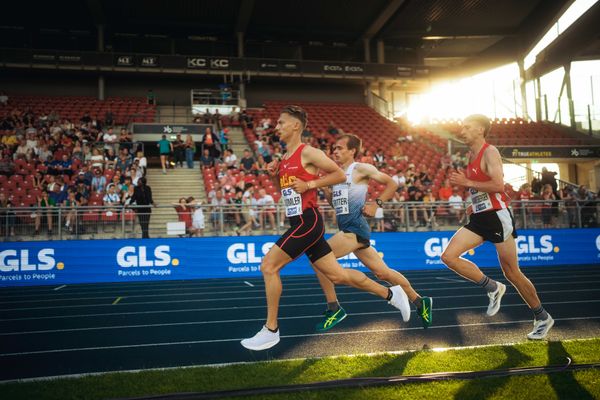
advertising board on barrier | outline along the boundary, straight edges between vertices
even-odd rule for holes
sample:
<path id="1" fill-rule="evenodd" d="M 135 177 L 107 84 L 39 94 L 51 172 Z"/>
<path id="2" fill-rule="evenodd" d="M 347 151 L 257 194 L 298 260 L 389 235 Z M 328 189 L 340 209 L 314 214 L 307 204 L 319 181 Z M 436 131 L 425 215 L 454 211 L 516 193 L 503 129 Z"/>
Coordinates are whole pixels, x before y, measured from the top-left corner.
<path id="1" fill-rule="evenodd" d="M 23 242 L 3 243 L 0 249 L 0 286 L 17 286 L 80 283 L 199 279 L 260 276 L 260 264 L 263 257 L 275 243 L 277 236 L 253 236 L 249 237 L 216 237 L 181 239 L 113 240 L 45 242 Z M 600 229 L 566 229 L 562 230 L 520 230 L 516 243 L 521 266 L 569 265 L 600 265 Z M 400 270 L 412 270 L 445 268 L 440 257 L 454 232 L 415 232 L 411 233 L 373 233 L 371 243 L 390 267 Z M 494 247 L 489 242 L 464 255 L 482 267 L 499 266 Z M 282 269 L 282 275 L 297 275 L 314 273 L 305 256 L 301 257 Z M 365 270 L 360 261 L 351 254 L 339 260 L 343 267 Z"/>

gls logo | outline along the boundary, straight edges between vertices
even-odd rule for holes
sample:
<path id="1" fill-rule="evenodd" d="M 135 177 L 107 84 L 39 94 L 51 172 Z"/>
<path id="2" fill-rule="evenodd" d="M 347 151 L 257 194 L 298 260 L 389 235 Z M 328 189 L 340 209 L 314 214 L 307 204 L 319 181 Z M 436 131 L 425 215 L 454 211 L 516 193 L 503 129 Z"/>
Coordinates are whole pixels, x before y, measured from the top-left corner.
<path id="1" fill-rule="evenodd" d="M 141 246 L 137 247 L 131 246 L 127 246 L 122 248 L 118 251 L 116 256 L 118 265 L 123 268 L 136 267 L 162 267 L 167 266 L 171 263 L 170 246 L 166 245 L 160 245 L 155 248 L 153 254 L 153 258 L 150 260 L 146 246 Z M 173 260 L 173 264 L 176 265 L 175 260 Z"/>
<path id="2" fill-rule="evenodd" d="M 554 247 L 552 243 L 552 235 L 544 235 L 540 237 L 539 242 L 539 247 L 536 241 L 535 236 L 527 236 L 519 235 L 517 239 L 515 240 L 517 248 L 518 254 L 520 255 L 524 253 L 533 254 L 548 254 L 553 251 L 557 253 L 560 249 L 558 247 Z"/>
<path id="3" fill-rule="evenodd" d="M 263 244 L 261 248 L 261 253 L 257 256 L 255 243 L 236 243 L 231 245 L 227 250 L 227 257 L 228 261 L 232 264 L 259 263 L 262 261 L 262 257 L 268 253 L 268 252 L 275 243 L 273 242 L 268 242 Z"/>
<path id="4" fill-rule="evenodd" d="M 54 249 L 46 248 L 40 250 L 37 254 L 37 260 L 33 261 L 30 257 L 29 250 L 25 249 L 17 250 L 5 250 L 0 253 L 0 272 L 7 272 L 32 271 L 45 271 L 53 269 L 56 264 L 54 257 Z"/>
<path id="5" fill-rule="evenodd" d="M 447 247 L 450 239 L 445 237 L 443 238 L 438 238 L 434 237 L 427 240 L 424 245 L 424 250 L 427 257 L 432 258 L 441 257 L 442 254 Z M 467 254 L 472 255 L 475 253 L 474 250 L 469 250 Z"/>

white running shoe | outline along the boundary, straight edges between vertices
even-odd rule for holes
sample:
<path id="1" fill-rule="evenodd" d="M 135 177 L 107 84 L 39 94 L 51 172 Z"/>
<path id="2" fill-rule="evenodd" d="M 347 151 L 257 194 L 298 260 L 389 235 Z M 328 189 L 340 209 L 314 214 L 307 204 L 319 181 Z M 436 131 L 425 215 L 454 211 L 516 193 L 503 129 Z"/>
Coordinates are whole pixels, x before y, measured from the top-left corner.
<path id="1" fill-rule="evenodd" d="M 493 292 L 488 292 L 487 294 L 489 298 L 489 304 L 486 313 L 489 316 L 493 316 L 500 310 L 501 300 L 506 290 L 506 286 L 498 281 L 497 283 L 497 289 Z"/>
<path id="2" fill-rule="evenodd" d="M 527 334 L 528 339 L 535 340 L 539 340 L 544 339 L 547 335 L 549 331 L 554 325 L 554 320 L 549 314 L 547 320 L 534 320 L 534 330 Z"/>
<path id="3" fill-rule="evenodd" d="M 411 312 L 409 301 L 407 296 L 403 289 L 398 285 L 389 288 L 392 293 L 392 298 L 387 302 L 390 304 L 400 310 L 404 322 L 408 322 L 410 320 Z"/>
<path id="4" fill-rule="evenodd" d="M 256 335 L 251 338 L 248 338 L 241 341 L 242 346 L 248 349 L 257 351 L 269 349 L 279 343 L 280 339 L 279 330 L 275 333 L 270 331 L 265 325 Z"/>

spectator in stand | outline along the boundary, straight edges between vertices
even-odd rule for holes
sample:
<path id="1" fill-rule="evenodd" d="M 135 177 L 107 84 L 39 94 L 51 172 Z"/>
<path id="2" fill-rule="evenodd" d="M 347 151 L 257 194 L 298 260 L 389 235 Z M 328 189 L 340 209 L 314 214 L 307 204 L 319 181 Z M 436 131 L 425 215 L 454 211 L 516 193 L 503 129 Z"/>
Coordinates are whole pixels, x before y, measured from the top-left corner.
<path id="1" fill-rule="evenodd" d="M 48 230 L 48 234 L 52 236 L 53 230 L 53 213 L 51 208 L 55 205 L 49 198 L 49 194 L 47 190 L 43 190 L 37 198 L 37 204 L 38 210 L 35 217 L 35 235 L 39 234 L 40 229 L 41 225 L 42 217 L 46 217 Z"/>
<path id="2" fill-rule="evenodd" d="M 139 169 L 141 170 L 142 176 L 146 176 L 147 163 L 147 159 L 142 151 L 137 151 L 137 156 L 134 160 L 134 163 L 137 159 Z"/>
<path id="3" fill-rule="evenodd" d="M 137 213 L 142 232 L 142 238 L 149 238 L 149 234 L 148 230 L 151 211 L 150 205 L 157 206 L 157 204 L 153 201 L 151 188 L 146 183 L 146 177 L 140 178 L 138 186 L 135 187 L 133 196 L 131 200 L 131 204 L 136 204 L 135 212 Z"/>
<path id="4" fill-rule="evenodd" d="M 179 167 L 183 168 L 183 163 L 185 159 L 185 142 L 181 139 L 181 134 L 177 134 L 175 139 L 172 143 L 174 154 L 175 167 L 179 166 Z"/>
<path id="5" fill-rule="evenodd" d="M 63 184 L 62 177 L 56 177 L 56 184 L 52 186 L 52 191 L 49 192 L 49 197 L 50 203 L 54 206 L 59 206 L 66 200 L 67 196 L 67 186 Z"/>
<path id="6" fill-rule="evenodd" d="M 78 202 L 81 206 L 85 206 L 88 204 L 89 200 L 89 191 L 84 181 L 78 181 L 80 180 L 76 181 L 76 198 Z"/>
<path id="7" fill-rule="evenodd" d="M 77 207 L 80 205 L 76 198 L 76 191 L 73 189 L 69 189 L 68 192 L 67 198 L 63 201 L 62 206 L 64 210 L 63 212 L 65 223 L 65 227 L 67 232 L 72 233 L 76 230 L 75 226 L 77 221 Z"/>
<path id="8" fill-rule="evenodd" d="M 105 114 L 104 118 L 104 122 L 105 126 L 112 126 L 114 123 L 114 115 L 111 108 L 109 107 Z"/>
<path id="9" fill-rule="evenodd" d="M 146 97 L 148 106 L 149 105 L 156 105 L 156 98 L 154 93 L 152 89 L 149 89 Z"/>
<path id="10" fill-rule="evenodd" d="M 134 194 L 135 186 L 131 184 L 125 187 L 127 188 L 121 192 L 121 204 L 125 206 L 126 206 L 130 205 Z"/>
<path id="11" fill-rule="evenodd" d="M 557 194 L 558 186 L 558 184 L 556 178 L 557 172 L 550 171 L 545 167 L 542 168 L 541 177 L 541 184 L 544 185 L 548 184 L 551 186 L 553 193 Z"/>
<path id="12" fill-rule="evenodd" d="M 89 114 L 89 113 L 86 112 L 80 119 L 80 123 L 83 125 L 86 125 L 91 124 L 92 120 L 92 119 Z"/>
<path id="13" fill-rule="evenodd" d="M 330 121 L 327 131 L 328 133 L 334 137 L 337 135 L 338 135 L 339 131 L 337 127 L 335 125 L 333 121 Z"/>
<path id="14" fill-rule="evenodd" d="M 257 201 L 254 196 L 254 187 L 252 184 L 248 184 L 245 191 L 242 196 L 243 209 L 243 213 L 244 219 L 246 223 L 240 228 L 235 232 L 239 235 L 243 233 L 243 234 L 247 234 L 252 230 L 254 226 L 258 227 L 259 225 L 257 220 L 258 214 L 256 209 Z"/>
<path id="15" fill-rule="evenodd" d="M 109 148 L 106 152 L 105 159 L 105 168 L 112 169 L 116 169 L 117 165 L 116 165 L 118 160 L 114 150 L 113 148 Z M 124 165 L 120 165 L 121 169 L 123 169 Z"/>
<path id="16" fill-rule="evenodd" d="M 224 226 L 221 225 L 221 216 L 224 210 L 222 209 L 227 205 L 227 201 L 224 197 L 222 191 L 216 191 L 215 196 L 211 202 L 211 222 L 214 230 L 224 229 Z"/>
<path id="17" fill-rule="evenodd" d="M 596 215 L 597 211 L 596 206 L 593 202 L 594 198 L 594 194 L 588 190 L 585 185 L 580 185 L 575 195 L 575 199 L 580 210 L 581 216 L 581 227 L 588 228 L 592 228 L 597 226 L 597 217 Z"/>
<path id="18" fill-rule="evenodd" d="M 221 129 L 219 132 L 219 142 L 221 146 L 221 150 L 224 151 L 229 148 L 229 141 L 230 141 L 228 133 L 228 129 L 224 128 L 226 129 Z"/>
<path id="19" fill-rule="evenodd" d="M 366 163 L 374 165 L 374 160 L 372 152 L 369 150 L 365 150 L 363 155 L 361 156 L 360 161 L 362 163 Z"/>
<path id="20" fill-rule="evenodd" d="M 385 168 L 386 164 L 386 161 L 383 149 L 379 148 L 373 157 L 375 164 L 376 167 L 380 169 Z"/>
<path id="21" fill-rule="evenodd" d="M 312 138 L 312 133 L 310 130 L 306 129 L 304 129 L 301 135 L 301 139 L 302 143 L 304 143 L 308 144 L 311 142 Z"/>
<path id="22" fill-rule="evenodd" d="M 115 207 L 120 204 L 121 199 L 120 195 L 121 194 L 117 192 L 117 186 L 120 184 L 116 183 L 112 183 L 107 186 L 107 191 L 103 198 L 104 205 L 107 206 L 111 207 Z"/>
<path id="23" fill-rule="evenodd" d="M 207 108 L 206 107 L 206 111 L 203 115 L 203 120 L 205 124 L 210 124 L 213 122 L 212 118 L 212 114 L 211 114 L 209 109 Z"/>
<path id="24" fill-rule="evenodd" d="M 253 118 L 249 115 L 248 115 L 246 110 L 245 109 L 241 111 L 240 120 L 243 129 L 252 129 L 254 125 L 254 123 Z"/>
<path id="25" fill-rule="evenodd" d="M 424 204 L 423 205 L 423 216 L 426 224 L 431 228 L 437 227 L 438 225 L 436 221 L 435 222 L 435 218 L 436 206 L 435 208 L 436 199 L 432 192 L 432 189 L 428 188 L 426 190 L 422 200 Z"/>
<path id="26" fill-rule="evenodd" d="M 196 151 L 196 145 L 191 134 L 187 134 L 184 146 L 185 150 L 185 155 L 187 166 L 189 169 L 193 169 L 194 165 L 194 155 Z"/>
<path id="27" fill-rule="evenodd" d="M 217 147 L 219 139 L 212 131 L 210 127 L 207 127 L 204 134 L 202 138 L 202 149 L 208 149 L 211 156 L 216 159 L 220 157 L 221 152 Z"/>
<path id="28" fill-rule="evenodd" d="M 399 161 L 403 160 L 405 161 L 409 158 L 404 155 L 404 149 L 403 151 L 402 146 L 399 142 L 395 142 L 391 150 L 392 159 L 395 161 Z"/>
<path id="29" fill-rule="evenodd" d="M 445 179 L 444 181 L 444 185 L 439 189 L 438 194 L 439 200 L 442 201 L 447 202 L 452 195 L 453 193 L 453 189 L 451 185 L 450 184 L 449 179 Z"/>
<path id="30" fill-rule="evenodd" d="M 159 149 L 160 158 L 163 174 L 167 173 L 166 169 L 168 164 L 168 158 L 170 154 L 173 150 L 173 146 L 170 141 L 167 140 L 166 135 L 163 134 L 161 140 L 156 144 Z"/>
<path id="31" fill-rule="evenodd" d="M 4 193 L 0 192 L 0 236 L 14 236 L 15 234 L 16 215 L 12 209 L 13 207 L 13 200 Z"/>
<path id="32" fill-rule="evenodd" d="M 178 220 L 185 223 L 186 234 L 190 234 L 190 230 L 192 227 L 192 214 L 193 210 L 187 202 L 187 199 L 183 197 L 179 199 L 178 203 L 173 203 L 174 208 L 178 215 Z"/>
<path id="33" fill-rule="evenodd" d="M 228 204 L 230 204 L 232 211 L 230 215 L 234 219 L 236 227 L 236 232 L 241 225 L 241 215 L 243 200 L 243 190 L 236 189 L 235 194 L 229 198 Z"/>
<path id="34" fill-rule="evenodd" d="M 401 192 L 405 190 L 406 185 L 407 181 L 404 173 L 402 170 L 398 170 L 395 175 L 392 176 L 392 179 L 398 186 L 397 192 Z"/>
<path id="35" fill-rule="evenodd" d="M 512 185 L 509 183 L 505 183 L 504 187 L 504 191 L 506 195 L 507 195 L 509 199 L 516 199 L 517 193 L 514 189 Z"/>
<path id="36" fill-rule="evenodd" d="M 78 140 L 74 142 L 74 145 L 72 151 L 72 159 L 75 160 L 84 161 L 84 155 L 83 150 L 81 146 L 81 144 L 79 140 Z"/>
<path id="37" fill-rule="evenodd" d="M 257 163 L 256 161 L 257 168 L 257 172 L 259 175 L 268 173 L 267 168 L 268 164 L 264 158 L 260 153 L 257 158 Z"/>
<path id="38" fill-rule="evenodd" d="M 461 154 L 460 151 L 456 151 L 456 153 L 455 154 L 451 156 L 452 165 L 455 169 L 464 168 L 465 164 L 463 164 L 463 159 Z"/>
<path id="39" fill-rule="evenodd" d="M 449 214 L 455 216 L 457 219 L 457 223 L 460 224 L 463 222 L 464 214 L 464 206 L 463 199 L 460 194 L 457 186 L 452 189 L 452 195 L 448 198 L 449 206 L 448 210 Z"/>
<path id="40" fill-rule="evenodd" d="M 105 158 L 98 148 L 94 148 L 92 152 L 91 163 L 92 161 L 92 168 L 97 169 L 103 171 L 103 170 L 105 166 Z"/>
<path id="41" fill-rule="evenodd" d="M 571 186 L 565 186 L 561 193 L 561 199 L 563 200 L 565 208 L 567 213 L 567 217 L 569 225 L 569 228 L 574 228 L 578 227 L 577 205 L 575 189 Z"/>
<path id="42" fill-rule="evenodd" d="M 237 167 L 237 158 L 236 156 L 231 149 L 226 149 L 224 152 L 224 163 L 228 169 L 236 169 Z"/>
<path id="43" fill-rule="evenodd" d="M 542 191 L 541 196 L 542 201 L 543 199 L 542 208 L 542 220 L 544 228 L 551 228 L 553 225 L 553 209 L 556 198 L 553 192 L 552 186 L 549 184 L 545 184 Z"/>
<path id="44" fill-rule="evenodd" d="M 210 153 L 209 149 L 203 149 L 203 154 L 200 159 L 201 166 L 203 169 L 215 167 L 215 160 L 210 154 Z"/>
<path id="45" fill-rule="evenodd" d="M 67 154 L 63 154 L 62 159 L 59 163 L 58 165 L 58 169 L 60 174 L 69 176 L 70 178 L 73 174 L 73 163 L 72 161 Z"/>
<path id="46" fill-rule="evenodd" d="M 253 172 L 257 170 L 257 167 L 256 162 L 249 149 L 245 149 L 244 151 L 244 155 L 241 159 L 240 162 L 240 170 L 241 170 L 247 173 L 255 173 Z"/>
<path id="47" fill-rule="evenodd" d="M 448 168 L 452 166 L 452 156 L 448 153 L 446 153 L 441 159 L 440 161 L 442 170 L 446 171 Z"/>
<path id="48" fill-rule="evenodd" d="M 218 109 L 215 109 L 215 113 L 213 115 L 213 120 L 218 130 L 221 130 L 222 128 L 222 115 L 220 114 Z"/>
<path id="49" fill-rule="evenodd" d="M 541 180 L 536 177 L 535 176 L 532 180 L 530 188 L 534 195 L 540 195 L 542 189 L 542 185 Z"/>
<path id="50" fill-rule="evenodd" d="M 5 106 L 7 105 L 9 100 L 8 95 L 4 92 L 0 92 L 0 105 Z"/>
<path id="51" fill-rule="evenodd" d="M 104 148 L 105 152 L 111 149 L 116 153 L 117 144 L 119 143 L 119 139 L 115 133 L 114 134 L 113 128 L 110 128 L 103 134 L 102 139 L 103 143 L 104 141 Z"/>
<path id="52" fill-rule="evenodd" d="M 124 128 L 122 128 L 120 132 L 119 139 L 119 150 L 125 148 L 130 152 L 132 151 L 133 147 L 133 141 L 131 133 Z"/>
<path id="53" fill-rule="evenodd" d="M 430 173 L 428 171 L 420 182 L 426 187 L 428 187 L 432 185 L 433 179 Z"/>
<path id="54" fill-rule="evenodd" d="M 105 191 L 107 183 L 106 178 L 102 173 L 103 172 L 99 169 L 95 169 L 94 172 L 94 176 L 91 182 L 91 187 L 93 192 L 103 193 Z"/>
<path id="55" fill-rule="evenodd" d="M 205 219 L 202 207 L 200 201 L 195 201 L 193 197 L 188 197 L 187 202 L 193 210 L 192 217 L 192 226 L 190 230 L 190 236 L 203 236 L 204 231 L 205 227 Z"/>
<path id="56" fill-rule="evenodd" d="M 259 222 L 262 229 L 266 229 L 265 218 L 269 220 L 269 228 L 272 229 L 276 228 L 275 221 L 275 213 L 276 211 L 275 206 L 275 202 L 272 196 L 266 193 L 265 189 L 261 188 L 259 191 L 259 198 L 257 201 L 257 205 L 259 206 L 260 218 Z"/>
<path id="57" fill-rule="evenodd" d="M 325 132 L 321 132 L 317 138 L 317 142 L 318 146 L 321 150 L 326 150 L 329 144 L 329 138 L 328 138 L 326 133 Z"/>

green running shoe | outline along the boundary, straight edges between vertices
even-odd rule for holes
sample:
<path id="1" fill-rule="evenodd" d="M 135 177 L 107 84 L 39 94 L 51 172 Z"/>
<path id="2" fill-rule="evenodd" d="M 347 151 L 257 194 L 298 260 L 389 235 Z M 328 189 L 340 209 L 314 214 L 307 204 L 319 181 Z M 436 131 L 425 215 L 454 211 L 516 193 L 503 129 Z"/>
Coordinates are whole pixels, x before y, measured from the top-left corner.
<path id="1" fill-rule="evenodd" d="M 430 297 L 422 297 L 421 300 L 421 309 L 417 311 L 422 321 L 424 329 L 427 329 L 432 323 L 432 307 L 433 299 Z"/>
<path id="2" fill-rule="evenodd" d="M 328 309 L 324 314 L 325 315 L 325 319 L 317 324 L 316 324 L 315 328 L 317 332 L 324 332 L 332 328 L 342 321 L 342 320 L 346 318 L 347 314 L 341 306 L 337 311 L 333 311 Z"/>

